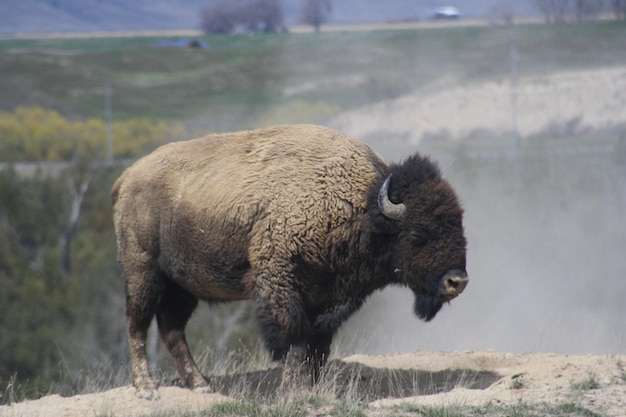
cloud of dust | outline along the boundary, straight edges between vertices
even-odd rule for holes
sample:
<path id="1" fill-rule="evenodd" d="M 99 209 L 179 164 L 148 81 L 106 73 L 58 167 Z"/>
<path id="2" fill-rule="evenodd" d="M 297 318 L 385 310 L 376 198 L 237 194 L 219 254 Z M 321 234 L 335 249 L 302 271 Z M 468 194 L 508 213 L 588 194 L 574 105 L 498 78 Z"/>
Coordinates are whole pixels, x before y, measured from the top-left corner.
<path id="1" fill-rule="evenodd" d="M 406 352 L 421 350 L 454 351 L 483 350 L 573 353 L 623 353 L 626 349 L 626 171 L 626 121 L 623 110 L 626 96 L 616 93 L 624 80 L 624 66 L 608 68 L 597 66 L 583 72 L 555 59 L 552 72 L 534 72 L 528 59 L 521 62 L 517 88 L 516 124 L 523 146 L 536 153 L 522 158 L 519 170 L 514 160 L 505 156 L 482 160 L 468 156 L 476 142 L 485 149 L 502 149 L 510 143 L 512 113 L 508 55 L 479 80 L 462 76 L 465 69 L 454 66 L 455 61 L 443 52 L 419 61 L 416 68 L 428 68 L 438 74 L 419 90 L 409 92 L 399 97 L 343 113 L 331 122 L 331 126 L 363 140 L 388 161 L 398 161 L 418 150 L 439 160 L 443 173 L 456 189 L 465 209 L 464 224 L 468 241 L 467 268 L 471 282 L 463 294 L 444 307 L 430 323 L 421 322 L 412 312 L 413 295 L 408 288 L 389 288 L 372 295 L 361 310 L 342 326 L 332 348 L 336 354 Z M 616 148 L 612 151 L 570 152 L 572 147 L 602 144 L 610 140 Z M 467 155 L 465 161 L 457 159 L 461 141 Z M 567 151 L 552 155 L 543 151 L 553 146 Z M 429 139 L 429 132 L 447 132 Z M 554 127 L 569 124 L 569 130 Z"/>
<path id="2" fill-rule="evenodd" d="M 576 168 L 567 157 L 550 165 L 552 177 L 527 167 L 520 185 L 526 192 L 517 192 L 502 180 L 499 172 L 474 178 L 462 169 L 450 176 L 444 166 L 444 174 L 456 188 L 465 208 L 464 222 L 468 241 L 468 269 L 470 284 L 462 295 L 443 308 L 435 319 L 428 323 L 418 320 L 412 313 L 413 295 L 408 288 L 390 288 L 374 294 L 361 310 L 342 327 L 334 345 L 339 354 L 408 352 L 419 350 L 449 351 L 484 350 L 523 352 L 589 353 L 600 354 L 623 353 L 626 348 L 626 256 L 626 170 L 617 164 L 604 168 L 615 156 L 590 154 L 579 157 L 577 161 L 598 159 L 595 168 L 569 176 Z M 385 146 L 379 146 L 377 151 L 385 155 Z M 504 165 L 502 169 L 509 172 L 514 168 Z"/>

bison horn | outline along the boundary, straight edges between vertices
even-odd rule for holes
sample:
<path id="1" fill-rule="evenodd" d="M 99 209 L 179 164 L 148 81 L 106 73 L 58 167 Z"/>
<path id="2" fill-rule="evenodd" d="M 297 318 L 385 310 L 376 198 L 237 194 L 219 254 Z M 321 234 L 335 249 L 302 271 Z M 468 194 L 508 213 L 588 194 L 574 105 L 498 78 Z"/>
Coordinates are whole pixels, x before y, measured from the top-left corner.
<path id="1" fill-rule="evenodd" d="M 396 204 L 390 201 L 388 194 L 389 185 L 392 175 L 390 174 L 386 179 L 382 185 L 379 191 L 378 196 L 378 206 L 381 211 L 383 215 L 393 220 L 400 220 L 404 217 L 406 210 L 406 205 L 402 203 Z"/>

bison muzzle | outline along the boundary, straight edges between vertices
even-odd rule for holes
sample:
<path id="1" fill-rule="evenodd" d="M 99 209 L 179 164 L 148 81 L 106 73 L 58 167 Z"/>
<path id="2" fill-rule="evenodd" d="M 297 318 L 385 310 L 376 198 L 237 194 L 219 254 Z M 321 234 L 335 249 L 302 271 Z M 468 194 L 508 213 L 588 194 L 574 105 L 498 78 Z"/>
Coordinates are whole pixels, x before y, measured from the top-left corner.
<path id="1" fill-rule="evenodd" d="M 126 281 L 126 310 L 134 384 L 142 398 L 158 398 L 157 387 L 149 372 L 146 351 L 147 330 L 155 315 L 159 332 L 174 361 L 183 384 L 188 388 L 209 392 L 209 385 L 191 357 L 183 329 L 200 299 L 210 302 L 246 299 L 255 301 L 262 338 L 273 359 L 285 361 L 291 349 L 304 351 L 303 361 L 315 379 L 329 354 L 333 336 L 342 323 L 359 308 L 370 294 L 390 284 L 409 286 L 415 296 L 415 314 L 425 320 L 431 320 L 444 304 L 462 293 L 468 282 L 466 270 L 466 243 L 462 222 L 463 212 L 455 193 L 433 162 L 417 154 L 398 164 L 388 165 L 365 144 L 327 128 L 308 125 L 294 125 L 206 137 L 162 146 L 127 169 L 113 186 L 112 196 L 119 264 Z"/>

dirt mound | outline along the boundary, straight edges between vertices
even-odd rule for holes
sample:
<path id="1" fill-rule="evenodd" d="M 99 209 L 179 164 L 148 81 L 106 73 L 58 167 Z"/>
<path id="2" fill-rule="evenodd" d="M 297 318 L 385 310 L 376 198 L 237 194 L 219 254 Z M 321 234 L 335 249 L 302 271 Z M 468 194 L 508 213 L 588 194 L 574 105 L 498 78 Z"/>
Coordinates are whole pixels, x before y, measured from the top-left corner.
<path id="1" fill-rule="evenodd" d="M 370 403 L 372 410 L 407 403 L 418 405 L 455 405 L 514 404 L 521 402 L 554 404 L 572 402 L 605 416 L 624 416 L 626 412 L 626 356 L 585 356 L 546 354 L 515 354 L 491 352 L 470 352 L 438 353 L 418 352 L 418 353 L 377 356 L 360 355 L 330 362 L 322 382 L 339 398 L 349 398 Z M 114 416 L 139 416 L 157 412 L 202 410 L 229 399 L 229 394 L 236 391 L 238 396 L 249 394 L 271 402 L 281 381 L 281 369 L 274 369 L 212 378 L 211 382 L 218 394 L 201 394 L 173 386 L 160 387 L 161 400 L 152 402 L 136 398 L 132 387 L 123 387 L 104 392 L 64 398 L 57 395 L 48 396 L 38 400 L 0 407 L 0 416 L 12 417 L 109 415 Z"/>
<path id="2" fill-rule="evenodd" d="M 455 138 L 461 138 L 477 130 L 484 129 L 499 133 L 510 132 L 512 122 L 511 87 L 509 79 L 458 85 L 453 81 L 442 79 L 438 84 L 415 91 L 395 99 L 382 102 L 341 114 L 331 123 L 333 127 L 357 137 L 380 136 L 382 130 L 388 136 L 408 137 L 412 143 L 417 143 L 424 135 L 445 131 Z M 543 75 L 520 76 L 517 88 L 517 126 L 521 136 L 528 136 L 555 126 L 571 124 L 578 128 L 601 129 L 626 123 L 626 114 L 623 110 L 626 105 L 626 66 L 554 73 Z"/>
<path id="3" fill-rule="evenodd" d="M 626 355 L 597 356 L 593 355 L 563 355 L 539 353 L 521 354 L 490 352 L 420 353 L 373 357 L 355 356 L 348 359 L 368 365 L 401 369 L 420 369 L 426 371 L 435 371 L 444 367 L 448 369 L 462 369 L 468 371 L 489 371 L 501 377 L 485 389 L 472 390 L 462 384 L 447 392 L 401 399 L 386 399 L 375 401 L 373 406 L 389 406 L 402 401 L 422 405 L 440 405 L 451 404 L 479 406 L 488 403 L 504 404 L 533 403 L 560 404 L 565 402 L 574 403 L 605 416 L 626 416 Z"/>

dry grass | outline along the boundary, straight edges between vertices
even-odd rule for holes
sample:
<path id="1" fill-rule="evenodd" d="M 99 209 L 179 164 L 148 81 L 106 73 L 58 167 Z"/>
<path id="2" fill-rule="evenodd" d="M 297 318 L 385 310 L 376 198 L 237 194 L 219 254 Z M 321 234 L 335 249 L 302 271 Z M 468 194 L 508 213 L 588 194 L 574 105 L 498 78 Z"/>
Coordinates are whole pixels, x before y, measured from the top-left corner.
<path id="1" fill-rule="evenodd" d="M 602 382 L 594 375 L 578 371 L 577 361 L 586 360 L 597 363 L 600 358 L 543 356 L 531 367 L 527 356 L 508 359 L 508 363 L 501 363 L 503 355 L 491 355 L 491 363 L 485 359 L 481 368 L 494 370 L 492 375 L 469 371 L 476 359 L 485 358 L 486 353 L 424 354 L 419 356 L 430 363 L 438 362 L 437 368 L 419 365 L 418 354 L 401 355 L 384 362 L 381 357 L 371 357 L 371 367 L 350 359 L 345 361 L 331 360 L 318 384 L 311 386 L 304 384 L 286 386 L 282 384 L 282 368 L 271 367 L 264 351 L 259 349 L 233 353 L 227 356 L 209 351 L 200 356 L 201 366 L 210 379 L 216 394 L 195 394 L 185 389 L 169 386 L 176 383 L 176 376 L 167 370 L 160 375 L 162 399 L 154 402 L 137 399 L 127 381 L 120 384 L 118 377 L 104 368 L 90 371 L 77 379 L 77 384 L 84 384 L 76 394 L 84 394 L 72 398 L 50 396 L 32 403 L 17 404 L 16 408 L 0 407 L 0 416 L 39 416 L 43 410 L 52 415 L 111 417 L 131 416 L 136 417 L 234 417 L 239 416 L 268 417 L 296 416 L 399 417 L 535 417 L 602 417 L 596 404 L 583 401 L 582 397 L 592 395 L 598 399 L 619 394 L 620 380 L 621 367 L 611 362 L 616 373 L 614 383 L 605 381 L 608 370 L 601 367 Z M 575 372 L 566 378 L 580 382 L 550 396 L 533 397 L 533 392 L 540 385 L 542 393 L 558 379 L 565 368 Z M 510 387 L 511 381 L 519 380 L 523 374 L 528 379 L 519 387 Z M 93 389 L 106 391 L 97 394 L 85 394 Z M 469 400 L 475 392 L 481 401 Z M 5 392 L 11 394 L 12 386 L 6 386 Z M 520 372 L 516 367 L 521 367 L 528 372 Z M 506 374 L 512 365 L 516 369 Z M 505 397 L 496 395 L 499 389 Z M 611 411 L 606 415 L 619 415 Z M 409 356 L 414 359 L 402 362 Z"/>

